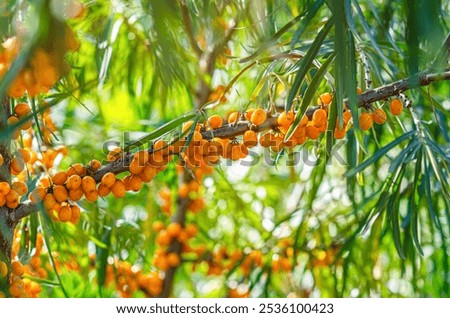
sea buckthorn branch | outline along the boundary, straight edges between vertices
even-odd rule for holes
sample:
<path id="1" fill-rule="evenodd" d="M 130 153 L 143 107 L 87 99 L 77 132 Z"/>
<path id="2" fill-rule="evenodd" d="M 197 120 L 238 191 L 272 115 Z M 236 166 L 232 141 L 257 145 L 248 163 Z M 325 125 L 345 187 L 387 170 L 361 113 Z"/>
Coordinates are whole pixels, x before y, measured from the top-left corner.
<path id="1" fill-rule="evenodd" d="M 424 72 L 414 76 L 404 79 L 373 89 L 364 92 L 358 95 L 358 106 L 362 107 L 373 102 L 380 101 L 399 94 L 404 91 L 422 86 L 427 86 L 433 82 L 450 80 L 450 71 L 442 73 L 428 73 Z M 215 129 L 202 131 L 200 132 L 203 139 L 208 140 L 215 138 L 222 138 L 231 139 L 235 137 L 243 135 L 246 131 L 251 130 L 259 132 L 275 129 L 278 125 L 277 121 L 279 114 L 274 114 L 266 119 L 261 125 L 252 125 L 250 121 L 246 120 L 241 120 L 235 123 L 227 124 Z M 91 175 L 98 184 L 104 175 L 110 172 L 117 174 L 128 171 L 131 161 L 133 160 L 134 154 L 129 153 L 124 155 L 119 159 L 103 166 Z M 15 222 L 39 210 L 38 205 L 30 202 L 23 202 L 9 214 L 11 222 Z M 311 120 L 315 111 L 321 107 L 314 106 L 307 109 L 306 116 Z M 154 152 L 151 148 L 147 150 L 150 155 Z"/>

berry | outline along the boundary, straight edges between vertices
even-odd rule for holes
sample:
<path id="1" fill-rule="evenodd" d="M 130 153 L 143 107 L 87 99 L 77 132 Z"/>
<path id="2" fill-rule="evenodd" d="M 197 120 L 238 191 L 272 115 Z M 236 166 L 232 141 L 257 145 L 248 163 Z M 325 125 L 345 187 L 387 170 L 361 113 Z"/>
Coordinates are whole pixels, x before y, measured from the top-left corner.
<path id="1" fill-rule="evenodd" d="M 254 147 L 258 144 L 258 140 L 256 132 L 251 130 L 249 130 L 245 132 L 243 136 L 243 142 L 246 147 L 250 148 Z"/>
<path id="2" fill-rule="evenodd" d="M 396 98 L 390 102 L 390 111 L 393 115 L 397 116 L 401 114 L 403 110 L 403 104 L 401 100 Z"/>
<path id="3" fill-rule="evenodd" d="M 327 105 L 331 104 L 332 98 L 333 96 L 329 93 L 324 93 L 320 95 L 317 101 L 317 104 L 320 105 Z"/>
<path id="4" fill-rule="evenodd" d="M 362 112 L 359 118 L 359 125 L 361 129 L 365 131 L 370 129 L 371 128 L 373 124 L 373 120 L 371 115 L 369 113 L 365 112 Z"/>
<path id="5" fill-rule="evenodd" d="M 310 139 L 314 140 L 318 138 L 320 133 L 318 128 L 316 127 L 312 124 L 308 124 L 306 127 L 306 136 Z"/>
<path id="6" fill-rule="evenodd" d="M 116 177 L 114 173 L 110 172 L 107 172 L 102 178 L 101 183 L 105 186 L 109 188 L 111 188 L 114 184 L 116 180 Z"/>
<path id="7" fill-rule="evenodd" d="M 381 125 L 385 123 L 387 118 L 386 113 L 381 109 L 376 109 L 372 114 L 372 118 L 375 123 Z"/>
<path id="8" fill-rule="evenodd" d="M 121 180 L 116 180 L 114 184 L 111 189 L 111 190 L 113 194 L 116 198 L 120 198 L 125 196 L 126 190 L 124 182 Z"/>
<path id="9" fill-rule="evenodd" d="M 11 264 L 11 271 L 14 275 L 21 276 L 24 274 L 24 269 L 22 264 L 18 261 L 13 261 Z"/>
<path id="10" fill-rule="evenodd" d="M 293 123 L 295 115 L 294 114 L 292 111 L 286 112 L 285 111 L 281 113 L 280 114 L 277 120 L 277 121 L 280 126 L 289 126 Z"/>
<path id="11" fill-rule="evenodd" d="M 267 112 L 264 110 L 260 108 L 257 108 L 253 113 L 250 119 L 251 123 L 255 125 L 261 125 L 267 118 Z"/>
<path id="12" fill-rule="evenodd" d="M 213 115 L 209 117 L 208 121 L 211 128 L 214 129 L 221 127 L 223 123 L 222 117 L 218 115 Z"/>

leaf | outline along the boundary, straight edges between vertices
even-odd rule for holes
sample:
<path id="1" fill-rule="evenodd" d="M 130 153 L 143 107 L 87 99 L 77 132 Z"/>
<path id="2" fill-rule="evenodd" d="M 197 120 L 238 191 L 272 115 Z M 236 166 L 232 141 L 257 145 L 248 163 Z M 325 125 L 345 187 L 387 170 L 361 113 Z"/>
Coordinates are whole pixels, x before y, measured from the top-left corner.
<path id="1" fill-rule="evenodd" d="M 291 48 L 292 50 L 294 46 L 298 41 L 303 34 L 309 24 L 314 17 L 316 17 L 319 10 L 322 6 L 324 4 L 325 0 L 317 0 L 307 9 L 305 18 L 301 20 L 300 24 L 293 36 L 292 39 L 291 44 Z M 304 13 L 300 16 L 302 16 L 306 13 Z"/>
<path id="2" fill-rule="evenodd" d="M 292 135 L 297 128 L 311 101 L 315 95 L 317 91 L 317 89 L 332 63 L 336 55 L 333 52 L 328 58 L 314 76 L 305 93 L 303 97 L 302 103 L 300 107 L 295 116 L 293 124 L 290 127 L 288 131 L 285 136 L 284 141 L 289 140 Z"/>
<path id="3" fill-rule="evenodd" d="M 159 128 L 156 130 L 137 140 L 130 143 L 124 147 L 124 152 L 128 151 L 131 147 L 140 146 L 144 145 L 148 141 L 153 140 L 173 130 L 174 129 L 179 127 L 180 125 L 196 116 L 195 112 L 190 114 L 186 114 L 180 117 L 174 119 L 163 125 Z"/>
<path id="4" fill-rule="evenodd" d="M 419 235 L 419 214 L 418 207 L 416 203 L 416 195 L 417 187 L 420 181 L 421 172 L 422 168 L 422 153 L 420 150 L 418 153 L 415 172 L 413 184 L 413 189 L 409 199 L 408 206 L 409 213 L 411 216 L 411 233 L 413 240 L 413 242 L 420 255 L 424 255 L 420 242 Z"/>
<path id="5" fill-rule="evenodd" d="M 325 25 L 321 30 L 315 39 L 310 48 L 306 54 L 299 62 L 299 69 L 290 90 L 285 106 L 285 110 L 288 111 L 292 108 L 292 104 L 294 99 L 297 95 L 301 85 L 317 54 L 322 44 L 328 33 L 331 29 L 333 25 L 333 20 L 334 19 L 330 18 Z"/>
<path id="6" fill-rule="evenodd" d="M 369 166 L 378 160 L 382 157 L 390 150 L 396 146 L 416 133 L 416 130 L 412 130 L 397 138 L 393 141 L 387 145 L 377 150 L 373 155 L 373 156 L 368 159 L 359 165 L 347 171 L 347 172 L 343 175 L 347 177 L 352 176 L 362 171 Z"/>
<path id="7" fill-rule="evenodd" d="M 111 244 L 111 228 L 106 226 L 101 241 L 105 248 L 98 246 L 97 249 L 97 274 L 98 284 L 100 296 L 102 296 L 102 289 L 106 282 L 106 274 L 107 260 L 109 252 L 109 248 Z"/>

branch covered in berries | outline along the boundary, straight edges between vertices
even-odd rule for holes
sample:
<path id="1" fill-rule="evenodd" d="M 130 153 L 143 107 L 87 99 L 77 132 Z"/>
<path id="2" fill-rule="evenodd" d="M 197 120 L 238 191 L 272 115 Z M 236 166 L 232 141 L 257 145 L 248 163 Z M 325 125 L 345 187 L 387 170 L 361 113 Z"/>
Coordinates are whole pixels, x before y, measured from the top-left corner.
<path id="1" fill-rule="evenodd" d="M 399 94 L 404 91 L 422 86 L 426 86 L 433 82 L 450 80 L 450 71 L 442 73 L 421 73 L 411 77 L 397 81 L 393 83 L 369 90 L 363 93 L 358 96 L 358 106 L 362 107 L 373 102 L 380 101 Z M 258 125 L 253 125 L 243 116 L 241 120 L 231 124 L 226 124 L 216 129 L 201 131 L 202 138 L 208 140 L 215 138 L 231 139 L 237 136 L 243 135 L 247 131 L 251 129 L 256 132 L 261 132 L 273 129 L 277 127 L 277 121 L 279 114 L 274 114 L 266 119 L 264 122 Z M 98 184 L 102 179 L 104 175 L 110 172 L 116 175 L 130 170 L 130 165 L 134 157 L 133 153 L 126 153 L 117 160 L 109 163 L 101 167 L 90 175 Z M 38 204 L 30 202 L 23 202 L 10 215 L 10 221 L 15 222 L 39 210 Z M 311 119 L 314 112 L 318 107 L 310 107 L 307 111 L 306 116 Z M 147 149 L 149 154 L 153 153 L 153 149 Z"/>

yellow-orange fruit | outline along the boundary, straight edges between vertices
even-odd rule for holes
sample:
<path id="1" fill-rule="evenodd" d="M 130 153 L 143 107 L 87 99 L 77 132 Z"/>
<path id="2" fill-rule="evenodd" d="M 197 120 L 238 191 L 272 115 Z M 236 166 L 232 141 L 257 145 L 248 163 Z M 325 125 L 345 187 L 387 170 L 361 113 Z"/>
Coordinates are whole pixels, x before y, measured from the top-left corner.
<path id="1" fill-rule="evenodd" d="M 78 175 L 82 177 L 83 176 L 86 174 L 86 169 L 82 164 L 76 163 L 78 164 L 74 164 L 68 169 L 67 174 L 68 178 L 69 177 L 73 175 Z"/>
<path id="2" fill-rule="evenodd" d="M 0 165 L 1 167 L 4 163 L 4 159 L 2 155 L 0 153 Z"/>
<path id="3" fill-rule="evenodd" d="M 111 187 L 109 187 L 102 182 L 101 182 L 98 187 L 98 195 L 102 197 L 104 197 L 108 195 L 111 191 Z"/>
<path id="4" fill-rule="evenodd" d="M 16 116 L 20 118 L 29 114 L 31 110 L 30 106 L 28 104 L 24 103 L 18 103 L 14 108 L 14 112 L 16 115 Z"/>
<path id="5" fill-rule="evenodd" d="M 23 196 L 24 195 L 28 192 L 28 188 L 26 184 L 26 183 L 20 181 L 16 181 L 15 183 L 14 181 L 11 188 L 16 191 L 19 196 Z"/>
<path id="6" fill-rule="evenodd" d="M 314 140 L 318 138 L 320 133 L 318 128 L 316 127 L 312 124 L 308 124 L 306 127 L 306 136 L 310 139 Z"/>
<path id="7" fill-rule="evenodd" d="M 187 198 L 189 194 L 189 187 L 186 183 L 183 183 L 179 186 L 178 190 L 178 194 L 180 198 Z"/>
<path id="8" fill-rule="evenodd" d="M 35 204 L 43 200 L 46 194 L 46 192 L 45 188 L 41 187 L 37 187 L 30 193 L 29 198 Z"/>
<path id="9" fill-rule="evenodd" d="M 80 176 L 76 174 L 72 174 L 74 175 L 69 176 L 66 183 L 66 187 L 70 190 L 74 190 L 77 189 L 81 187 L 81 183 L 82 181 Z"/>
<path id="10" fill-rule="evenodd" d="M 293 123 L 295 115 L 294 114 L 292 111 L 287 112 L 283 111 L 279 116 L 277 120 L 278 124 L 282 126 L 289 126 Z"/>
<path id="11" fill-rule="evenodd" d="M 162 231 L 164 228 L 164 223 L 161 221 L 155 221 L 154 223 L 153 221 L 152 227 L 153 231 L 158 232 Z"/>
<path id="12" fill-rule="evenodd" d="M 72 205 L 70 206 L 72 214 L 70 221 L 71 223 L 76 224 L 79 220 L 81 213 L 81 211 L 78 205 Z"/>
<path id="13" fill-rule="evenodd" d="M 367 130 L 371 128 L 373 124 L 373 120 L 371 115 L 369 113 L 365 112 L 362 112 L 359 118 L 359 125 L 361 129 L 366 131 Z"/>
<path id="14" fill-rule="evenodd" d="M 324 126 L 324 123 L 326 126 L 327 118 L 327 112 L 323 109 L 318 109 L 313 113 L 312 120 L 313 122 L 316 127 L 320 127 Z"/>
<path id="15" fill-rule="evenodd" d="M 85 196 L 86 200 L 91 201 L 89 202 L 93 202 L 97 201 L 98 197 L 98 191 L 96 190 L 92 190 L 88 192 L 85 192 Z"/>
<path id="16" fill-rule="evenodd" d="M 11 271 L 14 275 L 21 276 L 24 274 L 24 269 L 22 264 L 18 261 L 12 261 L 11 266 Z"/>
<path id="17" fill-rule="evenodd" d="M 403 110 L 403 104 L 401 100 L 396 98 L 390 102 L 390 111 L 393 115 L 397 116 L 401 114 Z"/>
<path id="18" fill-rule="evenodd" d="M 159 232 L 156 238 L 156 240 L 157 244 L 161 246 L 165 246 L 169 245 L 171 241 L 171 237 L 169 236 L 165 230 L 163 230 Z"/>
<path id="19" fill-rule="evenodd" d="M 139 176 L 135 175 L 134 175 L 130 177 L 129 182 L 129 187 L 131 191 L 137 192 L 141 190 L 143 184 L 142 181 Z"/>
<path id="20" fill-rule="evenodd" d="M 259 142 L 262 147 L 269 147 L 271 145 L 273 137 L 273 134 L 269 132 L 266 133 L 259 137 Z"/>
<path id="21" fill-rule="evenodd" d="M 116 177 L 114 173 L 110 172 L 108 172 L 103 176 L 101 181 L 103 185 L 109 188 L 111 188 L 114 184 L 116 180 Z"/>
<path id="22" fill-rule="evenodd" d="M 272 140 L 272 143 L 270 147 L 272 151 L 276 152 L 280 152 L 284 147 L 284 143 L 283 142 L 284 138 L 279 134 L 276 135 L 275 134 Z"/>
<path id="23" fill-rule="evenodd" d="M 148 163 L 149 158 L 149 154 L 148 151 L 144 150 L 143 150 L 136 152 L 134 155 L 133 160 L 138 160 L 136 161 L 140 164 L 139 165 L 143 166 L 147 163 Z M 154 149 L 155 151 L 162 148 L 161 146 L 157 148 L 157 141 L 154 146 Z"/>
<path id="24" fill-rule="evenodd" d="M 203 138 L 202 134 L 198 131 L 196 131 L 198 130 L 194 131 L 192 138 L 192 142 L 196 143 L 200 143 L 201 142 Z"/>
<path id="25" fill-rule="evenodd" d="M 317 104 L 320 105 L 327 105 L 331 104 L 332 98 L 333 97 L 332 94 L 328 93 L 324 93 L 320 95 L 317 101 Z"/>
<path id="26" fill-rule="evenodd" d="M 19 157 L 14 157 L 11 161 L 10 166 L 11 170 L 15 171 L 20 173 L 24 168 L 24 161 Z"/>
<path id="27" fill-rule="evenodd" d="M 72 211 L 70 207 L 66 205 L 65 205 L 61 207 L 58 214 L 58 217 L 61 222 L 67 222 L 71 220 L 72 216 Z"/>
<path id="28" fill-rule="evenodd" d="M 2 181 L 4 182 L 0 182 L 0 195 L 5 195 L 9 192 L 11 188 L 9 184 L 9 183 Z"/>
<path id="29" fill-rule="evenodd" d="M 381 109 L 376 109 L 372 114 L 372 118 L 375 123 L 380 125 L 385 123 L 387 119 L 386 113 Z"/>
<path id="30" fill-rule="evenodd" d="M 175 267 L 179 265 L 180 263 L 180 259 L 179 255 L 173 252 L 171 252 L 167 254 L 166 260 L 169 267 Z"/>
<path id="31" fill-rule="evenodd" d="M 86 176 L 82 178 L 81 185 L 84 192 L 87 193 L 91 192 L 96 190 L 96 183 L 94 179 L 90 176 Z"/>
<path id="32" fill-rule="evenodd" d="M 122 155 L 122 149 L 119 147 L 114 147 L 114 148 L 110 150 L 107 156 L 107 161 L 111 162 L 114 161 L 118 160 Z"/>
<path id="33" fill-rule="evenodd" d="M 239 113 L 237 112 L 233 112 L 231 113 L 230 113 L 227 120 L 229 124 L 233 124 L 237 122 L 239 119 Z"/>
<path id="34" fill-rule="evenodd" d="M 345 137 L 346 133 L 346 125 L 344 124 L 342 128 L 343 129 L 339 129 L 337 126 L 334 131 L 334 135 L 335 139 L 341 139 Z"/>
<path id="35" fill-rule="evenodd" d="M 129 169 L 129 171 L 133 174 L 139 174 L 144 169 L 144 165 L 142 165 L 140 164 L 138 159 L 134 158 L 133 159 L 130 164 Z"/>
<path id="36" fill-rule="evenodd" d="M 252 115 L 255 110 L 254 108 L 250 108 L 245 112 L 245 116 L 248 121 L 250 121 Z"/>
<path id="37" fill-rule="evenodd" d="M 47 210 L 49 210 L 53 209 L 54 206 L 57 201 L 56 200 L 54 195 L 50 193 L 47 193 L 44 198 L 43 201 L 44 208 Z"/>
<path id="38" fill-rule="evenodd" d="M 124 182 L 121 180 L 116 180 L 113 186 L 112 186 L 111 190 L 113 194 L 116 198 L 121 198 L 125 196 L 126 190 Z"/>
<path id="39" fill-rule="evenodd" d="M 185 232 L 187 233 L 189 238 L 196 236 L 198 232 L 198 227 L 193 224 L 187 224 L 185 228 Z"/>
<path id="40" fill-rule="evenodd" d="M 62 202 L 67 201 L 68 197 L 68 192 L 65 186 L 59 185 L 55 185 L 53 188 L 53 194 L 55 198 L 58 202 Z"/>
<path id="41" fill-rule="evenodd" d="M 167 235 L 172 238 L 177 238 L 181 232 L 182 228 L 180 223 L 174 222 L 168 225 L 166 229 Z"/>
<path id="42" fill-rule="evenodd" d="M 22 148 L 19 148 L 17 151 L 18 154 L 22 160 L 26 163 L 30 161 L 31 157 L 30 153 L 26 150 Z"/>
<path id="43" fill-rule="evenodd" d="M 264 110 L 260 108 L 257 108 L 253 113 L 250 119 L 251 123 L 255 125 L 259 125 L 263 123 L 267 118 L 267 112 Z"/>
<path id="44" fill-rule="evenodd" d="M 149 182 L 154 178 L 157 173 L 157 171 L 154 166 L 148 165 L 147 165 L 139 175 L 139 176 L 143 182 Z"/>
<path id="45" fill-rule="evenodd" d="M 65 171 L 61 171 L 57 173 L 52 177 L 52 180 L 53 184 L 58 185 L 64 185 L 64 184 L 67 180 L 68 179 L 67 174 Z"/>
<path id="46" fill-rule="evenodd" d="M 257 133 L 255 131 L 249 130 L 245 132 L 243 136 L 243 142 L 248 148 L 255 147 L 258 143 Z"/>
<path id="47" fill-rule="evenodd" d="M 69 190 L 69 196 L 70 200 L 74 201 L 78 201 L 82 198 L 84 193 L 81 187 L 77 187 L 79 188 Z"/>
<path id="48" fill-rule="evenodd" d="M 183 123 L 182 127 L 182 131 L 183 133 L 186 132 L 191 129 L 191 128 L 194 123 L 193 121 L 188 121 L 184 123 Z"/>
<path id="49" fill-rule="evenodd" d="M 213 115 L 209 117 L 208 121 L 211 128 L 214 129 L 221 127 L 223 123 L 222 117 L 218 115 Z"/>
<path id="50" fill-rule="evenodd" d="M 347 123 L 352 119 L 352 116 L 351 111 L 346 111 L 343 113 L 343 117 L 344 123 L 348 124 Z"/>
<path id="51" fill-rule="evenodd" d="M 0 279 L 1 279 L 7 276 L 8 271 L 7 264 L 5 262 L 1 261 L 0 262 Z"/>
<path id="52" fill-rule="evenodd" d="M 91 170 L 95 172 L 96 171 L 101 167 L 101 165 L 100 161 L 96 160 L 97 159 L 93 159 L 89 162 L 89 166 Z"/>

